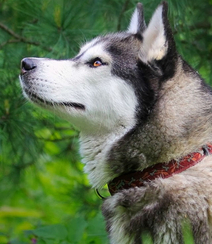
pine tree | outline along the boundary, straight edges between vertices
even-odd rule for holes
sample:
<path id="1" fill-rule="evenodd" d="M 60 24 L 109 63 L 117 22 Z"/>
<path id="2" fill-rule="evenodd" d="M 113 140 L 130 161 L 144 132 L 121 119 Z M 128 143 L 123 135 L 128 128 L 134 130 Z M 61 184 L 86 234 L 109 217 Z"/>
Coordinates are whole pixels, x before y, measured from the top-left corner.
<path id="1" fill-rule="evenodd" d="M 20 61 L 23 57 L 30 56 L 45 57 L 59 59 L 66 59 L 74 56 L 81 44 L 97 35 L 126 29 L 132 12 L 137 2 L 133 0 L 97 0 L 78 1 L 74 0 L 22 0 L 18 1 L 12 0 L 0 0 L 0 218 L 0 243 L 29 243 L 30 237 L 32 243 L 39 240 L 39 243 L 54 243 L 50 240 L 66 240 L 66 243 L 105 243 L 106 239 L 102 219 L 98 213 L 101 202 L 90 188 L 87 178 L 83 173 L 78 152 L 78 132 L 67 122 L 28 103 L 23 97 L 18 78 L 20 71 Z M 212 0 L 197 1 L 189 0 L 169 0 L 169 13 L 178 49 L 181 54 L 194 68 L 198 70 L 208 83 L 212 83 L 212 64 L 211 60 L 212 48 L 212 28 L 211 24 Z M 150 1 L 144 0 L 145 13 L 147 21 L 161 0 Z M 23 230 L 37 229 L 24 237 Z M 77 231 L 73 227 L 76 223 L 80 223 L 81 229 Z M 95 234 L 94 230 L 96 225 L 101 226 Z M 61 230 L 60 234 L 54 233 L 55 228 Z M 65 224 L 57 226 L 51 225 L 60 222 Z M 35 241 L 34 236 L 38 237 Z"/>

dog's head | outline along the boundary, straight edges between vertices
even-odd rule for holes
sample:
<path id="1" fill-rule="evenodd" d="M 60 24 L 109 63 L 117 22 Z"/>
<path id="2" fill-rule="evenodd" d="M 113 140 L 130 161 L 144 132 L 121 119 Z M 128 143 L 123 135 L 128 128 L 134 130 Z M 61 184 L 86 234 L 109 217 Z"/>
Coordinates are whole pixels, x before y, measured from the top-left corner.
<path id="1" fill-rule="evenodd" d="M 163 3 L 157 8 L 147 28 L 144 20 L 142 5 L 138 4 L 136 9 L 133 14 L 128 30 L 125 32 L 98 37 L 83 46 L 77 56 L 68 60 L 56 60 L 40 58 L 23 58 L 21 65 L 21 72 L 20 79 L 24 94 L 28 99 L 37 104 L 50 110 L 53 109 L 66 117 L 72 123 L 82 131 L 86 133 L 92 133 L 97 130 L 107 133 L 115 130 L 120 127 L 131 128 L 136 124 L 145 120 L 154 105 L 158 88 L 163 81 L 173 76 L 175 71 L 175 65 L 177 56 L 174 42 L 167 18 L 167 4 Z"/>

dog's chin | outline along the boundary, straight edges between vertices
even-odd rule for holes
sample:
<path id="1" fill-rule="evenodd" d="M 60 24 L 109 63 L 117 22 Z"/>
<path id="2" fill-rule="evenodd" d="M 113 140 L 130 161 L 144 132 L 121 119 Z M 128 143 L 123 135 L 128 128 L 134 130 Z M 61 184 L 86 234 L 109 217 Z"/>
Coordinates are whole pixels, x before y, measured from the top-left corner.
<path id="1" fill-rule="evenodd" d="M 27 99 L 36 104 L 42 107 L 54 107 L 58 106 L 69 107 L 75 108 L 73 109 L 85 110 L 85 106 L 82 104 L 73 102 L 65 101 L 58 102 L 54 101 L 49 101 L 46 99 L 44 99 L 35 94 L 25 90 L 25 95 L 27 98 Z"/>

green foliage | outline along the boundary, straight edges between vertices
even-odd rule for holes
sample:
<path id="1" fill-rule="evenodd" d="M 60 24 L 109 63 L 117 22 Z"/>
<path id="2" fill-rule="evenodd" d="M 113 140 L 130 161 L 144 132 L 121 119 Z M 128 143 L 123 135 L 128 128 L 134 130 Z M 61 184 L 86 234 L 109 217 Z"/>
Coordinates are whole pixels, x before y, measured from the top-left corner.
<path id="1" fill-rule="evenodd" d="M 107 236 L 104 229 L 103 220 L 102 216 L 99 214 L 92 218 L 87 220 L 82 216 L 77 216 L 73 217 L 64 224 L 57 224 L 40 227 L 34 230 L 30 231 L 26 231 L 26 235 L 27 235 L 29 239 L 33 240 L 37 243 L 42 243 L 49 244 L 47 243 L 64 244 L 85 244 L 83 243 L 96 244 L 107 243 Z M 97 223 L 101 223 L 98 226 Z"/>
<path id="2" fill-rule="evenodd" d="M 192 227 L 188 220 L 189 219 L 185 219 L 183 223 L 182 222 L 182 227 L 183 237 L 186 242 L 186 244 L 194 244 L 194 242 L 192 234 Z"/>
<path id="3" fill-rule="evenodd" d="M 83 172 L 78 151 L 78 133 L 69 123 L 26 102 L 23 97 L 18 79 L 20 60 L 27 56 L 34 56 L 64 59 L 74 56 L 77 52 L 79 45 L 97 35 L 109 32 L 126 29 L 132 12 L 137 2 L 136 0 L 89 0 L 83 1 L 69 0 L 0 0 L 0 243 L 25 244 L 23 243 L 49 244 L 58 243 L 62 244 L 85 243 L 95 244 L 108 243 L 104 229 L 104 222 L 100 214 L 100 208 L 101 200 L 96 196 Z M 189 0 L 169 0 L 169 13 L 178 49 L 183 56 L 193 67 L 198 69 L 207 82 L 212 83 L 211 67 L 212 37 L 211 17 L 212 13 L 212 0 L 197 1 Z M 147 20 L 161 0 L 151 1 L 143 0 Z M 151 243 L 151 239 L 145 235 L 144 242 Z M 185 234 L 185 239 L 190 243 L 188 235 Z"/>

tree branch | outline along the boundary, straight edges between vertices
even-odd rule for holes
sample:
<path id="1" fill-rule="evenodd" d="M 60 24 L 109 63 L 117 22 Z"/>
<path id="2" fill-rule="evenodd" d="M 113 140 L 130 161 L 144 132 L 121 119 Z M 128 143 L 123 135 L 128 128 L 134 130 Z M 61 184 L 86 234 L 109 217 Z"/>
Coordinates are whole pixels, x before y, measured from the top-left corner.
<path id="1" fill-rule="evenodd" d="M 12 36 L 15 37 L 15 40 L 10 40 L 12 41 L 5 42 L 0 45 L 0 47 L 2 47 L 8 43 L 22 42 L 28 44 L 30 44 L 36 46 L 40 46 L 47 51 L 51 52 L 52 50 L 52 48 L 42 46 L 39 42 L 31 41 L 24 37 L 19 35 L 12 30 L 10 29 L 5 25 L 1 23 L 0 24 L 0 28 Z"/>
<path id="2" fill-rule="evenodd" d="M 5 45 L 13 43 L 17 43 L 21 41 L 17 40 L 18 39 L 12 39 L 7 41 L 6 41 L 0 44 L 0 49 L 2 49 Z"/>
<path id="3" fill-rule="evenodd" d="M 193 25 L 185 27 L 185 26 L 181 24 L 181 26 L 180 24 L 178 30 L 175 30 L 173 33 L 174 35 L 178 33 L 180 29 L 180 32 L 194 31 L 197 30 L 202 29 L 206 30 L 211 28 L 212 26 L 209 22 L 201 22 L 197 23 Z"/>
<path id="4" fill-rule="evenodd" d="M 4 24 L 0 23 L 0 28 L 7 32 L 8 33 L 13 36 L 17 39 L 21 39 L 23 38 L 11 30 L 6 26 Z"/>
<path id="5" fill-rule="evenodd" d="M 124 4 L 121 12 L 118 19 L 117 30 L 118 31 L 120 31 L 121 27 L 121 21 L 124 13 L 127 9 L 128 5 L 130 1 L 131 0 L 126 0 Z"/>
<path id="6" fill-rule="evenodd" d="M 212 23 L 206 22 L 200 22 L 198 23 L 193 25 L 188 29 L 191 31 L 198 29 L 210 29 L 212 25 L 210 24 Z"/>

